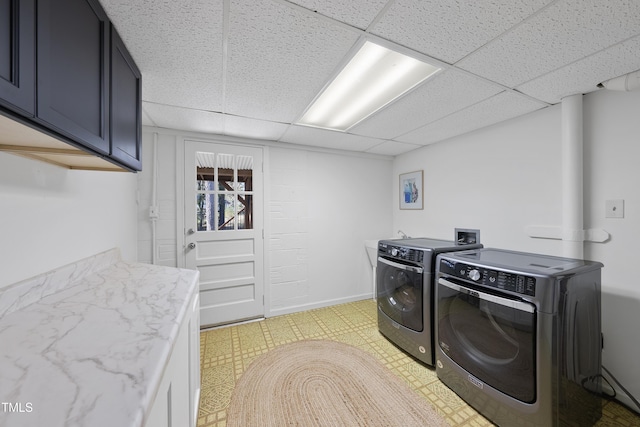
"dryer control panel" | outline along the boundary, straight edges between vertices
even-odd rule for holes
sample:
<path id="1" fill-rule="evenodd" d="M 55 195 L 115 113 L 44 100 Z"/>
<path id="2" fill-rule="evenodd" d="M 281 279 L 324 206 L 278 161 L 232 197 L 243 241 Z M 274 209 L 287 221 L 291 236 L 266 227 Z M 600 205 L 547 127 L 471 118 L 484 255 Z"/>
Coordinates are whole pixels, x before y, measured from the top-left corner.
<path id="1" fill-rule="evenodd" d="M 439 267 L 440 271 L 448 275 L 485 286 L 531 296 L 535 296 L 536 286 L 536 278 L 534 277 L 497 270 L 490 269 L 479 266 L 466 264 L 445 259 L 441 259 Z"/>
<path id="2" fill-rule="evenodd" d="M 378 254 L 381 256 L 422 264 L 424 260 L 424 251 L 411 248 L 404 246 L 388 244 L 383 242 L 379 242 L 378 250 Z"/>

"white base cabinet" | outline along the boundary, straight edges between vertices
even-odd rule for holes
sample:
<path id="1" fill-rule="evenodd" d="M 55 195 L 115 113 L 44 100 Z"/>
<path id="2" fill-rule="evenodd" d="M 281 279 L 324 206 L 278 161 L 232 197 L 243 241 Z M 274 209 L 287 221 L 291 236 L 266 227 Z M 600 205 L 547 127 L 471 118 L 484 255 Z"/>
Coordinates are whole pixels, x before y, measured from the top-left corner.
<path id="1" fill-rule="evenodd" d="M 171 427 L 196 426 L 200 392 L 200 357 L 199 312 L 199 295 L 196 291 L 189 306 L 189 310 L 181 326 L 174 345 L 157 393 L 145 423 L 145 427 Z"/>
<path id="2" fill-rule="evenodd" d="M 0 427 L 76 426 L 105 427 L 196 427 L 200 391 L 200 368 L 198 271 L 122 261 L 119 250 L 115 248 L 1 289 L 0 297 L 0 401 L 15 405 L 29 403 L 34 410 L 27 413 L 0 410 Z M 53 393 L 47 384 L 54 384 L 59 392 Z M 57 363 L 50 363 L 53 352 Z"/>

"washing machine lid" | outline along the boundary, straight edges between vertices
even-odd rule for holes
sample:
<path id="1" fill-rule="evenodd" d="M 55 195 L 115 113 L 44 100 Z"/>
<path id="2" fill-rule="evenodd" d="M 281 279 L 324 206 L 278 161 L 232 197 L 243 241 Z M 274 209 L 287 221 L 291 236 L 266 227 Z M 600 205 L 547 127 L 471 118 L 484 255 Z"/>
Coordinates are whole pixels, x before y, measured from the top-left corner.
<path id="1" fill-rule="evenodd" d="M 445 256 L 455 258 L 463 262 L 467 262 L 489 267 L 501 268 L 535 274 L 550 276 L 573 274 L 603 267 L 601 263 L 597 262 L 575 259 L 544 255 L 489 248 L 480 249 L 453 253 Z"/>

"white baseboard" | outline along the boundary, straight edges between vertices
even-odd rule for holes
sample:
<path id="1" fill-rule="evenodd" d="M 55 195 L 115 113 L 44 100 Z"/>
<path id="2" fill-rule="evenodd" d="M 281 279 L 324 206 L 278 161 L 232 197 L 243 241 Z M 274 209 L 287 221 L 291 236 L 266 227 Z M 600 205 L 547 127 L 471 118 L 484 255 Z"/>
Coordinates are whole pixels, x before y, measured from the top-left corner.
<path id="1" fill-rule="evenodd" d="M 370 291 L 369 293 L 334 299 L 298 305 L 280 308 L 273 308 L 267 313 L 265 313 L 265 317 L 271 317 L 299 312 L 341 304 L 363 300 L 372 298 L 372 294 Z"/>

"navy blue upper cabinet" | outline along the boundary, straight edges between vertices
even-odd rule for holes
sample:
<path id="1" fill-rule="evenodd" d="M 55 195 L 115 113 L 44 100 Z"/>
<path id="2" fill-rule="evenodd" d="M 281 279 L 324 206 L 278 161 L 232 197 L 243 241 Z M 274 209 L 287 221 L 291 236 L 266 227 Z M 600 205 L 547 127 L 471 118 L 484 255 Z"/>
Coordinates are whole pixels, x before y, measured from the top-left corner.
<path id="1" fill-rule="evenodd" d="M 81 144 L 106 155 L 110 153 L 108 96 L 109 98 L 109 22 L 105 12 L 96 0 L 37 0 L 37 110 L 36 117 L 58 132 Z"/>
<path id="2" fill-rule="evenodd" d="M 111 31 L 111 54 L 110 89 L 111 93 L 110 104 L 110 120 L 111 156 L 126 165 L 136 170 L 141 170 L 141 74 L 113 25 Z"/>
<path id="3" fill-rule="evenodd" d="M 87 153 L 102 158 L 118 167 L 136 171 L 141 170 L 141 74 L 98 0 L 0 0 L 0 114 L 20 123 L 33 128 Z M 0 134 L 0 149 L 15 151 L 20 149 Z M 22 151 L 34 154 L 35 147 L 29 146 Z M 87 169 L 93 168 L 87 161 Z"/>
<path id="4" fill-rule="evenodd" d="M 34 0 L 0 0 L 0 105 L 27 117 L 32 117 L 35 110 L 35 57 Z"/>

